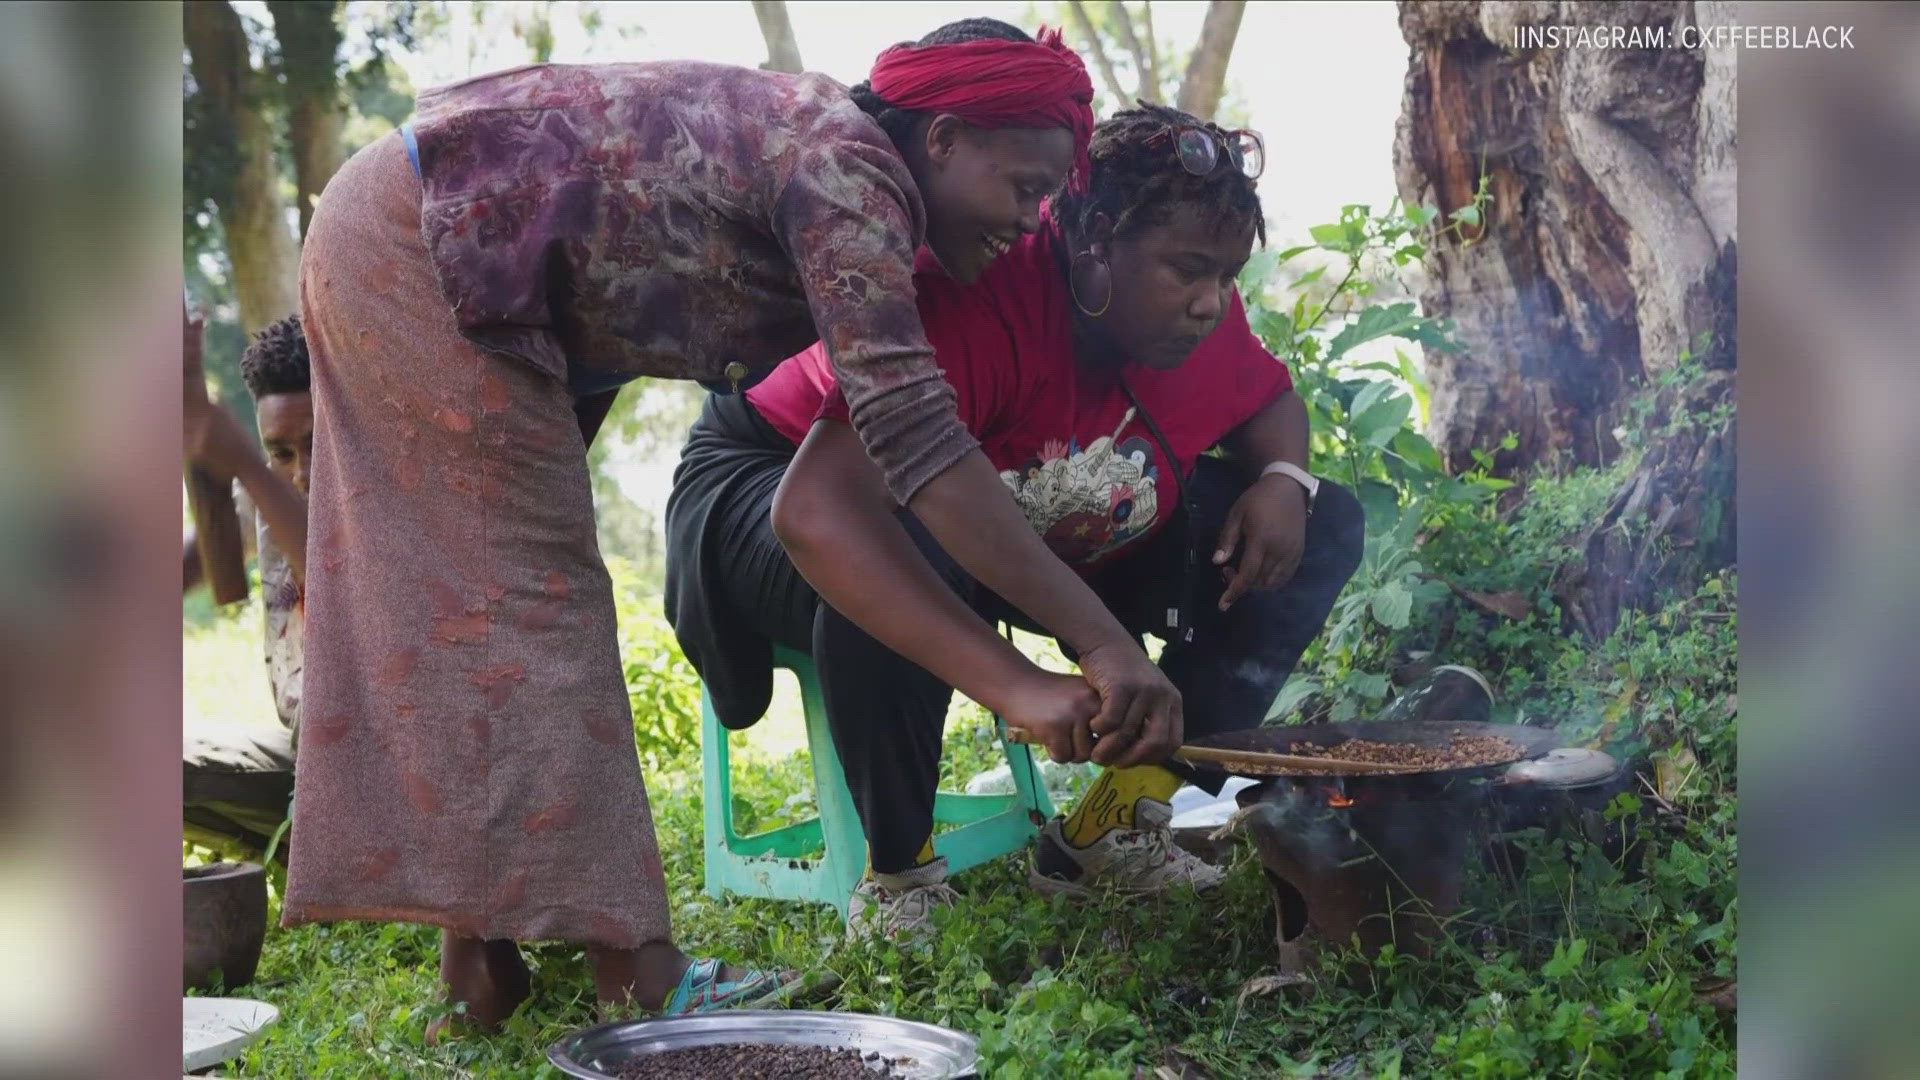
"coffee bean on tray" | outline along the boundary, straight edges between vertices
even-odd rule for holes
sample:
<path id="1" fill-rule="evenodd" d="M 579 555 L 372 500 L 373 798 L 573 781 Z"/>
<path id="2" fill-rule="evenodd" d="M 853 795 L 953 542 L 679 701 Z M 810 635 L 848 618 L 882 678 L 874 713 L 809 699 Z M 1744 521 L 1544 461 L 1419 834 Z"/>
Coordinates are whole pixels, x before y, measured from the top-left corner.
<path id="1" fill-rule="evenodd" d="M 1303 742 L 1292 743 L 1290 750 L 1293 755 L 1402 766 L 1410 772 L 1438 771 L 1498 764 L 1514 760 L 1522 755 L 1520 748 L 1510 740 L 1497 736 L 1472 736 L 1453 734 L 1447 745 L 1436 747 L 1410 743 L 1392 743 L 1353 739 L 1326 746 Z"/>
<path id="2" fill-rule="evenodd" d="M 873 1052 L 863 1053 L 857 1049 L 802 1045 L 732 1044 L 684 1049 L 638 1058 L 612 1070 L 612 1075 L 627 1080 L 703 1080 L 722 1076 L 739 1080 L 873 1080 L 900 1075 L 892 1069 L 893 1061 Z"/>

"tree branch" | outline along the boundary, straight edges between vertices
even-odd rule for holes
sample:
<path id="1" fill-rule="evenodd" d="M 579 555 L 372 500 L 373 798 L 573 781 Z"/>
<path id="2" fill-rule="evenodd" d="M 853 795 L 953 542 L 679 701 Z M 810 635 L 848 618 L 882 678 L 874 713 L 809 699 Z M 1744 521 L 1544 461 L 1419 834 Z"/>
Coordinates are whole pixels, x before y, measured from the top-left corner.
<path id="1" fill-rule="evenodd" d="M 1111 7 L 1120 39 L 1132 56 L 1139 83 L 1139 97 L 1151 103 L 1161 103 L 1160 89 L 1152 79 L 1152 68 L 1134 30 L 1130 16 L 1122 0 L 1112 0 Z"/>
<path id="2" fill-rule="evenodd" d="M 768 48 L 769 58 L 762 66 L 764 70 L 798 74 L 805 71 L 784 0 L 753 0 L 752 5 Z"/>
<path id="3" fill-rule="evenodd" d="M 267 0 L 278 43 L 296 184 L 300 234 L 304 238 L 316 201 L 327 182 L 344 161 L 345 109 L 337 73 L 338 53 L 343 40 L 339 4 L 323 0 Z"/>
<path id="4" fill-rule="evenodd" d="M 1223 92 L 1226 68 L 1245 9 L 1244 0 L 1211 0 L 1202 28 L 1200 40 L 1191 57 L 1179 93 L 1178 108 L 1204 120 L 1210 120 L 1216 112 Z"/>
<path id="5" fill-rule="evenodd" d="M 1078 28 L 1086 41 L 1095 66 L 1108 90 L 1115 98 L 1116 108 L 1123 108 L 1130 101 L 1119 83 L 1099 36 L 1080 0 L 1069 0 L 1069 6 Z"/>
<path id="6" fill-rule="evenodd" d="M 1164 102 L 1164 85 L 1161 80 L 1157 53 L 1158 44 L 1154 29 L 1152 17 L 1151 0 L 1142 0 L 1142 18 L 1144 34 L 1144 51 L 1148 69 L 1147 81 L 1155 88 L 1156 93 L 1155 102 Z"/>
<path id="7" fill-rule="evenodd" d="M 205 97 L 212 137 L 233 170 L 215 199 L 225 237 L 242 329 L 251 334 L 298 308 L 297 272 L 298 254 L 280 194 L 273 129 L 260 108 L 259 77 L 251 62 L 248 38 L 239 16 L 227 0 L 209 0 L 184 5 L 183 26 L 191 73 L 199 93 Z"/>

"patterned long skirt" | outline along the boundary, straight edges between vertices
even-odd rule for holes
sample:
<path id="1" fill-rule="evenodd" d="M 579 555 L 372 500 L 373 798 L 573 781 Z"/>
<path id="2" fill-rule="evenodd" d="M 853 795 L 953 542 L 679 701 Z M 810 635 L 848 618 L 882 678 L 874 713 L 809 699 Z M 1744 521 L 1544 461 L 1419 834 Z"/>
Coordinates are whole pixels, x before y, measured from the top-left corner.
<path id="1" fill-rule="evenodd" d="M 397 134 L 362 150 L 332 179 L 313 216 L 301 264 L 302 313 L 312 361 L 315 430 L 308 571 L 305 706 L 298 758 L 286 925 L 338 920 L 411 921 L 488 939 L 555 940 L 623 947 L 669 938 L 669 909 L 621 671 L 610 580 L 598 551 L 584 443 L 564 381 L 529 363 L 480 350 L 462 337 L 437 285 L 420 233 L 420 186 Z"/>

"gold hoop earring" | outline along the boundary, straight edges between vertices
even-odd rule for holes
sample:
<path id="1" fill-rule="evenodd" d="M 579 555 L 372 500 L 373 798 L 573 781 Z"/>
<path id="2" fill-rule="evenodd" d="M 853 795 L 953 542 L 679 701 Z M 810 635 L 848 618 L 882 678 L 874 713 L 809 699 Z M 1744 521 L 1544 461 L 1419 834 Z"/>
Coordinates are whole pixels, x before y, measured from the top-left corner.
<path id="1" fill-rule="evenodd" d="M 1075 304 L 1083 314 L 1090 318 L 1097 318 L 1105 314 L 1112 304 L 1113 291 L 1109 267 L 1109 286 L 1105 301 L 1098 311 L 1089 310 L 1078 296 L 1076 277 L 1074 271 L 1081 258 L 1097 258 L 1090 252 L 1084 252 L 1072 257 L 1070 261 L 1069 288 Z"/>

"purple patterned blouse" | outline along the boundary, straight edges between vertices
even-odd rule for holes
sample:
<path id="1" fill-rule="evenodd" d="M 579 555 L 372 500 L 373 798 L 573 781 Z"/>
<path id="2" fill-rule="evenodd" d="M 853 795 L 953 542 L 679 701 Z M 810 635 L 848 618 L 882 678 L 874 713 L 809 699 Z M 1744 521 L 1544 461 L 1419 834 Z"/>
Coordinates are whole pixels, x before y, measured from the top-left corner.
<path id="1" fill-rule="evenodd" d="M 879 127 L 852 103 L 844 87 L 819 74 L 791 75 L 694 62 L 522 66 L 422 93 L 414 126 L 423 183 L 422 230 L 443 291 L 470 339 L 548 369 L 583 393 L 645 376 L 720 381 L 764 372 L 819 340 L 824 341 L 857 430 L 901 503 L 977 445 L 956 417 L 953 398 L 918 319 L 913 280 L 914 256 L 925 227 L 925 210 L 907 167 Z"/>

